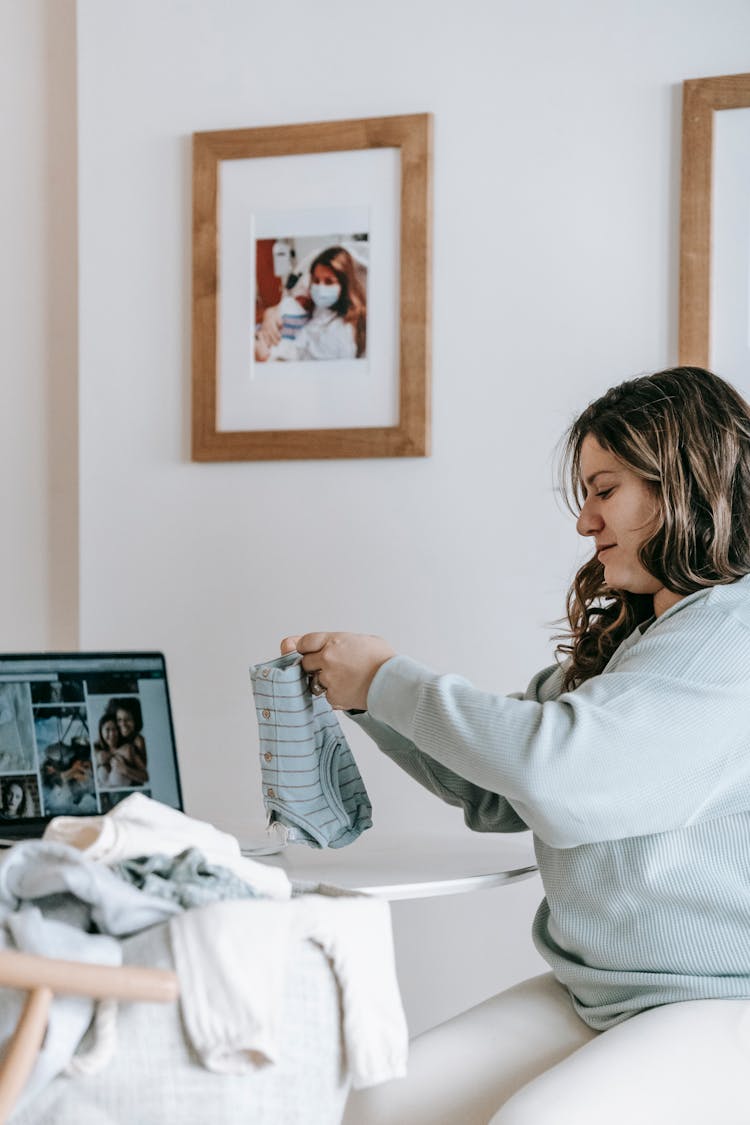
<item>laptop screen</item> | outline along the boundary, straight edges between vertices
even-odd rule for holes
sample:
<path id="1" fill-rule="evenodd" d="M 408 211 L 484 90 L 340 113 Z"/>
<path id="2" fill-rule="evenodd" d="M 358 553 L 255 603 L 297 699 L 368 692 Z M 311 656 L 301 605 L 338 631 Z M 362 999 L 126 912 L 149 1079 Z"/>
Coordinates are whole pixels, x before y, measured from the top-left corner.
<path id="1" fill-rule="evenodd" d="M 180 810 L 182 804 L 165 662 L 161 653 L 77 653 L 0 655 L 0 836 L 15 838 L 40 834 L 47 820 L 57 815 L 94 815 L 106 812 L 135 790 Z"/>

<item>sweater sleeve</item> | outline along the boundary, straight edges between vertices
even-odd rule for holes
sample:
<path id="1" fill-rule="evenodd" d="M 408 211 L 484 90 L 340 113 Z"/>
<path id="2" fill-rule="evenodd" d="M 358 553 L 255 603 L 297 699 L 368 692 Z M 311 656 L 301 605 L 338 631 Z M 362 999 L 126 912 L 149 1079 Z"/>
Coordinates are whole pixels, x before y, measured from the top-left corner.
<path id="1" fill-rule="evenodd" d="M 373 739 L 381 750 L 415 780 L 448 804 L 463 809 L 465 824 L 474 831 L 487 832 L 514 832 L 526 830 L 528 826 L 505 798 L 470 782 L 421 751 L 411 742 L 385 723 L 375 719 L 367 712 L 349 713 L 350 717 Z"/>
<path id="2" fill-rule="evenodd" d="M 485 792 L 501 795 L 519 818 L 549 845 L 562 848 L 600 841 L 670 831 L 706 818 L 750 809 L 750 784 L 748 715 L 750 711 L 750 631 L 741 620 L 697 602 L 653 626 L 606 669 L 570 693 L 549 690 L 553 669 L 540 674 L 540 688 L 519 699 L 480 691 L 460 676 L 437 674 L 403 656 L 394 657 L 379 669 L 369 691 L 367 711 L 435 761 L 474 787 L 472 796 Z"/>
<path id="3" fill-rule="evenodd" d="M 528 826 L 509 801 L 497 793 L 470 782 L 417 748 L 413 743 L 384 722 L 380 722 L 367 712 L 348 712 L 349 716 L 374 740 L 380 749 L 415 780 L 449 804 L 463 809 L 466 826 L 477 832 L 515 832 L 527 830 Z M 543 698 L 553 698 L 561 693 L 562 673 L 558 665 L 551 665 L 534 676 L 525 693 L 517 693 L 508 698 L 539 700 Z"/>

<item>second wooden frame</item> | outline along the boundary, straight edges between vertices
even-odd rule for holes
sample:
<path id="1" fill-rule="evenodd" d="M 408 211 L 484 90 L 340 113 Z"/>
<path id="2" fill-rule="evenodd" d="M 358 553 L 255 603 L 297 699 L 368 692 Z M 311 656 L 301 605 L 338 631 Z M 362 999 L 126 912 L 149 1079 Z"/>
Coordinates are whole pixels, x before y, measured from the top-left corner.
<path id="1" fill-rule="evenodd" d="M 696 365 L 706 368 L 710 366 L 711 334 L 712 201 L 714 152 L 714 117 L 718 110 L 750 108 L 750 73 L 688 80 L 683 83 L 682 155 L 680 242 L 679 363 Z"/>

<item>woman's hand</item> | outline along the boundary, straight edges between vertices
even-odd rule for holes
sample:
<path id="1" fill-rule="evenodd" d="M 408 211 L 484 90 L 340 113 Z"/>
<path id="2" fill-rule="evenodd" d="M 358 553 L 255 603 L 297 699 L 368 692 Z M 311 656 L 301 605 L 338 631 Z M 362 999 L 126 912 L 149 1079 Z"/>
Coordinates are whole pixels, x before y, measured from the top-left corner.
<path id="1" fill-rule="evenodd" d="M 91 762 L 80 760 L 76 760 L 66 772 L 62 773 L 62 777 L 67 781 L 72 780 L 83 782 L 87 781 L 91 773 Z"/>
<path id="2" fill-rule="evenodd" d="M 280 304 L 267 308 L 262 317 L 261 324 L 258 329 L 258 336 L 267 349 L 279 344 L 281 340 L 281 333 L 282 321 Z"/>
<path id="3" fill-rule="evenodd" d="M 260 336 L 256 336 L 254 347 L 254 357 L 257 362 L 267 362 L 270 355 L 270 350 L 264 341 Z"/>
<path id="4" fill-rule="evenodd" d="M 297 651 L 303 655 L 302 666 L 305 672 L 315 675 L 317 682 L 326 692 L 329 704 L 336 710 L 353 709 L 366 710 L 369 689 L 376 672 L 388 660 L 397 654 L 381 637 L 341 632 L 317 632 L 300 636 L 286 637 L 281 644 L 282 654 Z"/>

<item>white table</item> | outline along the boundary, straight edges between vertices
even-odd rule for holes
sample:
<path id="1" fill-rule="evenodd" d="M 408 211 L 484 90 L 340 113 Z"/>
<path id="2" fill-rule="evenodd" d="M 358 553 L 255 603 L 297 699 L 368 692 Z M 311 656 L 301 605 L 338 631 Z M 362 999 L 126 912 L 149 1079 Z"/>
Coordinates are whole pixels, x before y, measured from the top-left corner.
<path id="1" fill-rule="evenodd" d="M 461 834 L 396 836 L 370 830 L 349 846 L 339 849 L 317 849 L 295 844 L 289 845 L 280 853 L 262 857 L 262 861 L 283 868 L 294 882 L 325 883 L 394 900 L 457 894 L 496 887 L 531 877 L 537 871 L 530 833 L 510 834 Z"/>

